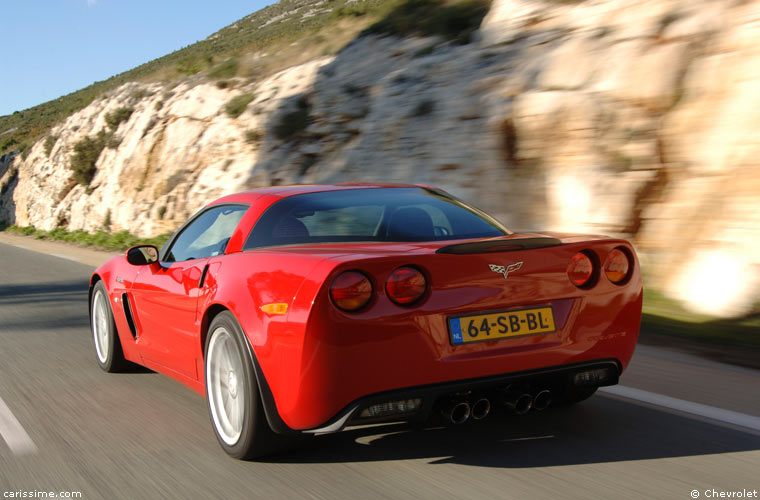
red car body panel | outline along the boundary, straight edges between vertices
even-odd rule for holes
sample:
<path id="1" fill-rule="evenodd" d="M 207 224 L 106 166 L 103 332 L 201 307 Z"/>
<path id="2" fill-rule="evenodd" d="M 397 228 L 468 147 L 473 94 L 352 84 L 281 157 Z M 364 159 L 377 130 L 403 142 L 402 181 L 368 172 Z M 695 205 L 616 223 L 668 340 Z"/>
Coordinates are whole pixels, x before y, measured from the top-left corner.
<path id="1" fill-rule="evenodd" d="M 624 370 L 633 355 L 641 320 L 642 280 L 637 258 L 624 285 L 613 284 L 602 274 L 591 289 L 579 289 L 568 280 L 567 267 L 571 257 L 581 250 L 592 251 L 602 263 L 611 249 L 623 247 L 634 257 L 634 250 L 626 240 L 552 233 L 512 234 L 499 240 L 544 236 L 558 237 L 563 245 L 525 250 L 460 255 L 436 253 L 436 249 L 465 241 L 453 240 L 418 243 L 350 243 L 299 245 L 240 251 L 255 222 L 275 202 L 290 195 L 329 190 L 359 189 L 386 185 L 306 186 L 266 189 L 224 197 L 213 204 L 240 203 L 250 205 L 229 241 L 224 255 L 180 262 L 135 266 L 116 256 L 93 273 L 93 282 L 103 279 L 109 294 L 119 335 L 126 358 L 166 374 L 204 394 L 204 344 L 210 317 L 222 308 L 231 311 L 241 325 L 272 394 L 280 418 L 290 429 L 301 430 L 321 427 L 358 398 L 385 391 L 603 359 L 615 359 Z M 551 304 L 557 328 L 555 332 L 454 346 L 450 339 L 447 317 L 507 310 Z M 344 270 L 360 270 L 372 279 L 373 295 L 369 304 L 358 312 L 346 313 L 334 307 L 329 296 L 329 284 Z M 385 293 L 385 280 L 399 266 L 413 266 L 422 271 L 430 287 L 423 298 L 412 306 L 397 306 Z M 505 277 L 488 269 L 490 264 L 503 265 L 522 261 L 520 270 Z M 274 303 L 288 304 L 287 314 L 264 313 L 261 306 Z M 124 308 L 124 297 L 128 298 L 138 335 L 134 338 Z M 198 286 L 204 266 L 209 265 L 202 288 Z"/>

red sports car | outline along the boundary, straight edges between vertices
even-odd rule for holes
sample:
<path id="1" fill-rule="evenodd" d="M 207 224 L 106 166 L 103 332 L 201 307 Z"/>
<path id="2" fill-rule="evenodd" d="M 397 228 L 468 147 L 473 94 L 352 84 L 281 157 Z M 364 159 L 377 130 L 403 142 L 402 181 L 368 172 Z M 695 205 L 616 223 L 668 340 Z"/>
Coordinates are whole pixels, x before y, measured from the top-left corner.
<path id="1" fill-rule="evenodd" d="M 289 434 L 320 434 L 367 423 L 421 420 L 440 415 L 454 423 L 483 419 L 496 407 L 519 413 L 585 400 L 600 386 L 615 384 L 633 355 L 641 320 L 642 278 L 634 250 L 626 240 L 605 237 L 549 233 L 513 233 L 490 216 L 444 192 L 428 186 L 359 184 L 273 187 L 227 196 L 210 203 L 176 231 L 161 251 L 149 245 L 136 246 L 97 269 L 90 280 L 91 325 L 98 363 L 105 371 L 118 371 L 133 362 L 164 373 L 206 396 L 213 427 L 223 449 L 236 458 L 250 458 L 270 452 Z"/>

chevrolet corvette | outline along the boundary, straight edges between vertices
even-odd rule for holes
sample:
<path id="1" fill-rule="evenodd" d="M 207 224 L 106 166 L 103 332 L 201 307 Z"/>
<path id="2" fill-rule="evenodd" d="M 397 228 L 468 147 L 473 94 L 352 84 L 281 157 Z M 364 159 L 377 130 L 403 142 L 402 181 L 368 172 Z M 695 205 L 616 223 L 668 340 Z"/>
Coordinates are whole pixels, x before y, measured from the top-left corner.
<path id="1" fill-rule="evenodd" d="M 271 187 L 230 195 L 209 203 L 179 228 L 162 248 L 141 244 L 106 262 L 90 276 L 90 322 L 97 362 L 107 372 L 122 371 L 134 363 L 167 375 L 205 396 L 213 429 L 222 448 L 232 457 L 248 459 L 270 453 L 291 435 L 316 435 L 370 423 L 440 419 L 456 424 L 483 419 L 499 411 L 521 414 L 579 402 L 593 395 L 598 387 L 616 384 L 633 355 L 641 322 L 642 278 L 634 247 L 624 239 L 574 234 L 512 232 L 495 219 L 439 189 L 421 185 L 347 184 Z"/>

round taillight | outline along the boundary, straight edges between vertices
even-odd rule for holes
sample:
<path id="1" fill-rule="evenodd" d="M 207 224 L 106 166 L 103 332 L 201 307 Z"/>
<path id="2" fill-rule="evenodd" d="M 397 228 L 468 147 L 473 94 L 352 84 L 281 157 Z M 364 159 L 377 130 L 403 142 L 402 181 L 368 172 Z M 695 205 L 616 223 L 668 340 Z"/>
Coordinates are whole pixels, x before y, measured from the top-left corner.
<path id="1" fill-rule="evenodd" d="M 610 281 L 615 284 L 622 284 L 627 279 L 630 267 L 630 263 L 629 258 L 623 250 L 616 248 L 609 253 L 605 261 L 604 268 L 605 274 Z"/>
<path id="2" fill-rule="evenodd" d="M 593 263 L 588 255 L 583 252 L 579 252 L 572 257 L 567 268 L 567 273 L 570 280 L 573 284 L 579 287 L 582 287 L 589 284 L 594 274 L 594 268 Z"/>
<path id="3" fill-rule="evenodd" d="M 371 298 L 372 294 L 372 285 L 369 279 L 363 273 L 356 271 L 346 271 L 337 276 L 333 281 L 330 287 L 330 296 L 335 306 L 344 311 L 355 311 L 361 308 L 367 304 Z"/>
<path id="4" fill-rule="evenodd" d="M 425 294 L 427 287 L 425 276 L 417 269 L 410 267 L 400 267 L 392 272 L 389 276 L 386 283 L 386 293 L 393 302 L 400 305 L 409 305 L 417 301 Z"/>

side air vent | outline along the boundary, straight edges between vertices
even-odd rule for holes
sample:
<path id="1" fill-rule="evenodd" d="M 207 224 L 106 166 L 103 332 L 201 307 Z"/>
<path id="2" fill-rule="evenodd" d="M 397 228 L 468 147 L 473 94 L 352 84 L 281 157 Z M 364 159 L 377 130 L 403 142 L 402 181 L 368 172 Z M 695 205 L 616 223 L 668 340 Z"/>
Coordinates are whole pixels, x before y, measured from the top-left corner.
<path id="1" fill-rule="evenodd" d="M 562 245 L 562 242 L 558 239 L 550 237 L 535 237 L 531 238 L 504 239 L 483 241 L 454 244 L 439 248 L 435 253 L 450 254 L 467 254 L 490 253 L 504 252 L 533 249 Z"/>
<path id="2" fill-rule="evenodd" d="M 137 334 L 136 327 L 133 316 L 129 299 L 127 293 L 122 293 L 121 297 L 126 320 L 128 324 L 131 334 L 136 340 Z"/>

